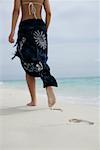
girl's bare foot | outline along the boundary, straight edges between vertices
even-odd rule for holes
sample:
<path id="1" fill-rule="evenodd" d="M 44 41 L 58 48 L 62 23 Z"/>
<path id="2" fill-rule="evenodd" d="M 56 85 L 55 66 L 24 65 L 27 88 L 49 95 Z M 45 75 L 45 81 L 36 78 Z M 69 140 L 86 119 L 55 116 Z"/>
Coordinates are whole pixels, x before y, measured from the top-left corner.
<path id="1" fill-rule="evenodd" d="M 51 86 L 48 86 L 46 89 L 48 100 L 48 105 L 51 109 L 53 107 L 56 102 L 56 100 L 54 92 Z"/>
<path id="2" fill-rule="evenodd" d="M 48 105 L 51 109 L 53 107 L 56 102 L 56 99 L 49 98 L 48 101 Z"/>
<path id="3" fill-rule="evenodd" d="M 26 105 L 29 106 L 36 106 L 36 102 L 35 104 L 32 100 L 31 102 Z"/>

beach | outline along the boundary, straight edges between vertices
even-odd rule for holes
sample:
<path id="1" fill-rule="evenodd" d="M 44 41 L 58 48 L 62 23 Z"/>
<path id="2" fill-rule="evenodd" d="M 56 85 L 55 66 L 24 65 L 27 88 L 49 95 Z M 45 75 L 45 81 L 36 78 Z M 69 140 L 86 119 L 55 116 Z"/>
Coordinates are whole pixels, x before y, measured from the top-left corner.
<path id="1" fill-rule="evenodd" d="M 100 42 L 99 31 L 99 10 L 100 2 L 97 0 L 50 0 L 50 8 L 43 2 L 43 9 L 36 6 L 33 10 L 33 5 L 30 6 L 32 10 L 37 17 L 41 12 L 40 18 L 42 18 L 47 28 L 48 25 L 48 31 L 43 29 L 41 33 L 42 25 L 32 27 L 32 31 L 29 36 L 29 30 L 24 30 L 28 33 L 23 35 L 24 29 L 19 28 L 20 21 L 31 18 L 31 16 L 28 17 L 27 7 L 25 4 L 25 12 L 23 6 L 22 13 L 19 4 L 14 7 L 14 4 L 12 0 L 0 0 L 0 14 L 1 26 L 0 31 L 1 35 L 0 54 L 0 150 L 100 150 L 100 72 L 99 68 L 100 64 L 99 49 Z M 43 58 L 47 59 L 47 63 L 50 67 L 50 73 L 57 79 L 58 87 L 53 87 L 56 95 L 56 105 L 51 110 L 48 106 L 46 92 L 40 79 L 37 79 L 36 83 L 37 99 L 37 106 L 33 107 L 26 106 L 31 100 L 27 85 L 25 80 L 26 76 L 18 57 L 13 60 L 11 59 L 19 48 L 19 54 L 24 55 L 24 49 L 26 58 L 34 49 L 38 53 L 35 55 L 40 65 L 36 66 L 40 68 L 38 71 L 44 70 L 43 64 L 41 67 L 40 58 L 40 54 L 43 59 L 41 62 L 45 62 Z M 10 31 L 14 30 L 13 25 L 13 21 L 12 19 L 14 13 L 16 28 L 14 35 L 14 43 L 8 43 Z M 25 63 L 25 68 L 31 71 L 34 70 L 34 65 L 29 56 L 27 61 Z M 47 49 L 47 56 L 44 57 L 45 49 Z M 44 0 L 37 0 L 36 3 L 44 1 Z M 31 62 L 32 69 L 28 63 L 28 62 Z M 33 34 L 33 30 L 36 30 L 36 34 Z M 35 0 L 24 0 L 31 2 Z M 51 17 L 51 21 L 46 17 Z M 37 43 L 34 48 L 33 43 Z M 20 30 L 22 33 L 18 34 Z M 45 31 L 47 31 L 45 38 Z M 46 77 L 45 71 L 44 76 Z M 32 61 L 34 60 L 32 56 Z M 35 51 L 32 53 L 35 54 Z"/>
<path id="2" fill-rule="evenodd" d="M 62 100 L 58 93 L 57 96 L 57 100 L 56 105 L 55 105 L 53 110 L 49 109 L 47 104 L 47 100 L 45 92 L 43 94 L 39 92 L 39 87 L 37 90 L 37 102 L 38 100 L 37 106 L 33 107 L 26 106 L 26 105 L 30 100 L 30 96 L 27 87 L 25 88 L 18 88 L 14 82 L 13 87 L 1 86 L 0 87 L 0 133 L 0 150 L 99 150 L 100 148 L 100 141 L 99 143 L 100 137 L 100 114 L 99 109 L 100 107 L 97 105 L 92 105 L 80 103 L 70 103 L 66 100 L 67 98 L 63 99 Z"/>

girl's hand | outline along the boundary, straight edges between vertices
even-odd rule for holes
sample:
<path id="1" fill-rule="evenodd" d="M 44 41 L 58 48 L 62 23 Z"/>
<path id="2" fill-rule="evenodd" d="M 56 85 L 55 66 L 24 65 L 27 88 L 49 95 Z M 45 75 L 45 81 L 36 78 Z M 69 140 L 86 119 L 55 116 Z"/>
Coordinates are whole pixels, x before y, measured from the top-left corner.
<path id="1" fill-rule="evenodd" d="M 14 43 L 14 32 L 11 32 L 8 38 L 8 40 L 10 43 Z"/>

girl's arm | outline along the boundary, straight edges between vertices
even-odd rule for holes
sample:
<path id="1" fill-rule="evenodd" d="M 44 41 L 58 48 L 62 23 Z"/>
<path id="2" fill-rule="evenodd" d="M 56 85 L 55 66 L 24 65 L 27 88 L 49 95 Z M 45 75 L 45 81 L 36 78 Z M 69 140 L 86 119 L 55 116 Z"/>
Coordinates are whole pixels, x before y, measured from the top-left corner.
<path id="1" fill-rule="evenodd" d="M 15 31 L 17 21 L 19 16 L 20 11 L 20 7 L 21 3 L 20 5 L 20 0 L 14 0 L 14 6 L 12 16 L 12 21 L 11 32 L 9 36 L 9 41 L 10 43 L 14 43 L 14 39 L 13 39 Z"/>
<path id="2" fill-rule="evenodd" d="M 49 0 L 44 0 L 44 7 L 46 14 L 45 22 L 46 24 L 46 28 L 48 31 L 49 23 L 50 25 L 51 16 L 51 12 Z"/>

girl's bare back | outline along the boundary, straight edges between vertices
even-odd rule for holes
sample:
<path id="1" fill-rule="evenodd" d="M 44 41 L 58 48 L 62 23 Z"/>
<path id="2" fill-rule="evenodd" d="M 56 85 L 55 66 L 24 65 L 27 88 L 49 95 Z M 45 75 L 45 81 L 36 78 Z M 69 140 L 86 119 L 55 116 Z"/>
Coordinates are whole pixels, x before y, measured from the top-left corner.
<path id="1" fill-rule="evenodd" d="M 34 19 L 38 18 L 41 19 L 42 19 L 42 14 L 41 16 L 42 8 L 43 4 L 45 0 L 20 0 L 21 2 L 21 7 L 22 15 L 22 19 L 20 20 Z"/>

